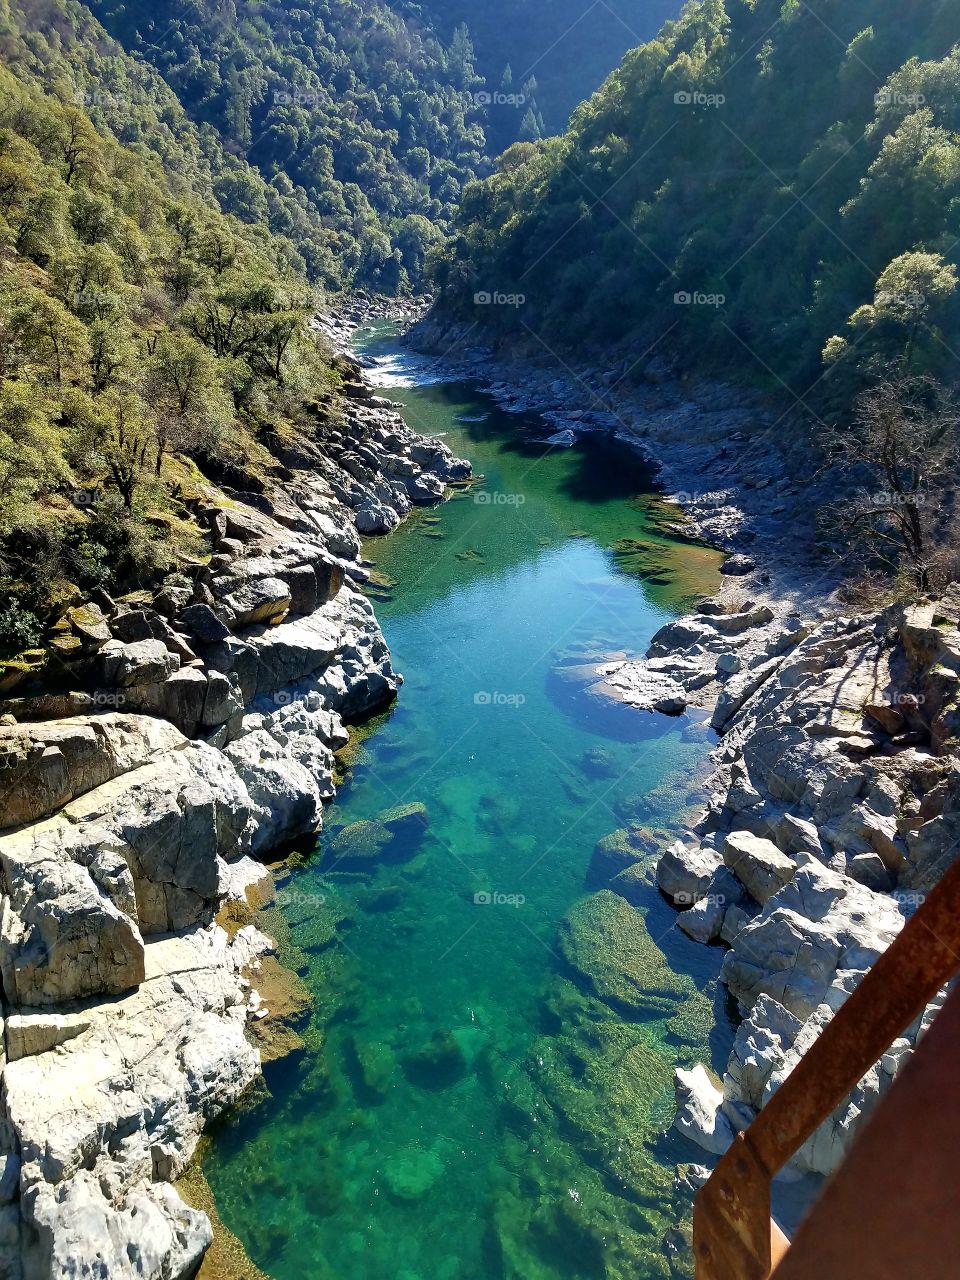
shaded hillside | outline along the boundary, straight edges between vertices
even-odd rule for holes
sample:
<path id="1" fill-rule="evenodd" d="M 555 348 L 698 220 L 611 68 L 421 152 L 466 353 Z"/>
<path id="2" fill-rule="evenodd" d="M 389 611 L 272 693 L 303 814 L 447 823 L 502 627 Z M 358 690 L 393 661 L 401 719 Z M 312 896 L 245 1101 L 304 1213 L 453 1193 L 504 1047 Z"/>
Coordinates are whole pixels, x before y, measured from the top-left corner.
<path id="1" fill-rule="evenodd" d="M 681 0 L 612 0 L 598 4 L 597 0 L 511 0 L 479 6 L 466 0 L 425 0 L 420 7 L 446 37 L 458 23 L 466 24 L 475 49 L 477 69 L 485 81 L 487 129 L 491 152 L 497 154 L 512 142 L 562 132 L 573 110 L 595 91 L 629 49 L 653 37 L 663 22 L 678 15 Z"/>
<path id="2" fill-rule="evenodd" d="M 956 378 L 959 307 L 956 286 L 960 212 L 960 10 L 949 0 L 857 0 L 798 3 L 793 0 L 702 0 L 648 44 L 631 52 L 594 98 L 578 109 L 566 136 L 536 145 L 519 143 L 502 158 L 495 176 L 466 190 L 455 234 L 434 264 L 443 313 L 523 338 L 530 329 L 554 348 L 625 346 L 637 362 L 635 373 L 653 358 L 749 380 L 816 404 L 840 406 L 877 371 L 906 358 L 911 370 Z M 475 305 L 474 297 L 524 295 L 520 306 Z"/>

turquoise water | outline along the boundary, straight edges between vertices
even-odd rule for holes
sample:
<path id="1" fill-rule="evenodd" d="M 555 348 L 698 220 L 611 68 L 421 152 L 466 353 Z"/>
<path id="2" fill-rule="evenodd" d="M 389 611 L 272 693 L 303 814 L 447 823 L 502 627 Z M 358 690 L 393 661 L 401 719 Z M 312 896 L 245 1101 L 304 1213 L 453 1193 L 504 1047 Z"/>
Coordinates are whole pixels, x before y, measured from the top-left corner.
<path id="1" fill-rule="evenodd" d="M 397 705 L 366 728 L 316 852 L 279 885 L 285 960 L 299 968 L 316 998 L 303 1054 L 267 1068 L 269 1097 L 221 1127 L 204 1166 L 222 1216 L 259 1266 L 278 1280 L 336 1277 L 340 1280 L 668 1276 L 685 1272 L 682 1221 L 690 1206 L 673 1192 L 673 1168 L 698 1154 L 668 1129 L 676 1063 L 725 1058 L 730 1029 L 711 1004 L 720 956 L 683 939 L 653 888 L 638 886 L 636 919 L 620 898 L 586 899 L 586 876 L 595 842 L 615 829 L 643 823 L 663 838 L 680 821 L 703 772 L 712 737 L 700 717 L 667 718 L 589 704 L 556 666 L 588 653 L 643 651 L 657 627 L 716 586 L 717 555 L 666 533 L 650 475 L 626 447 L 597 440 L 565 452 L 532 443 L 487 398 L 465 385 L 390 386 L 415 428 L 441 434 L 457 454 L 470 457 L 481 482 L 366 548 L 377 569 L 372 595 L 404 684 Z M 629 1010 L 588 975 L 624 950 L 624 929 L 645 942 L 641 960 L 662 998 Z M 340 828 L 414 802 L 427 807 L 429 826 L 414 817 L 378 856 L 341 858 Z M 404 373 L 388 333 L 375 333 L 363 345 L 388 371 Z"/>

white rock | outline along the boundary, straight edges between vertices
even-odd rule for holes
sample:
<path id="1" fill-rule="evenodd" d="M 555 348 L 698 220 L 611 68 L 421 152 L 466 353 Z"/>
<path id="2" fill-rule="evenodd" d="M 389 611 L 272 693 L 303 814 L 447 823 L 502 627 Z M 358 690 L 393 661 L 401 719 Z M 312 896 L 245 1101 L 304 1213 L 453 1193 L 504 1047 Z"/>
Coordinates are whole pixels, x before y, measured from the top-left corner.
<path id="1" fill-rule="evenodd" d="M 763 905 L 777 892 L 792 879 L 797 869 L 797 863 L 786 854 L 782 853 L 772 841 L 752 834 L 746 830 L 729 833 L 724 841 L 723 856 L 726 866 L 731 869 L 756 902 Z"/>
<path id="2" fill-rule="evenodd" d="M 705 1150 L 717 1155 L 723 1154 L 734 1140 L 735 1130 L 723 1110 L 723 1092 L 716 1086 L 703 1064 L 698 1064 L 689 1070 L 678 1069 L 675 1073 L 674 1081 L 677 1104 L 677 1112 L 673 1127 Z"/>
<path id="3" fill-rule="evenodd" d="M 706 893 L 712 876 L 721 864 L 720 856 L 715 851 L 704 846 L 689 846 L 678 840 L 667 849 L 658 861 L 656 874 L 658 886 L 674 904 L 692 906 Z"/>

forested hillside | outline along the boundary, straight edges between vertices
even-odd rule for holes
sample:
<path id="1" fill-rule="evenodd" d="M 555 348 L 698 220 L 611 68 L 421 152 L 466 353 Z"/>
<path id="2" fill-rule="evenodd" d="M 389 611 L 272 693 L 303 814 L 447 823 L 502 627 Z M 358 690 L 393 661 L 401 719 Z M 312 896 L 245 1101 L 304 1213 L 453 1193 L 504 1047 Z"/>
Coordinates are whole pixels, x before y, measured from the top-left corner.
<path id="1" fill-rule="evenodd" d="M 647 45 L 632 51 L 593 99 L 578 109 L 566 136 L 534 145 L 519 143 L 502 158 L 495 176 L 466 190 L 455 235 L 433 264 L 445 312 L 521 336 L 530 329 L 554 347 L 628 345 L 640 370 L 651 355 L 761 383 L 828 408 L 841 405 L 878 370 L 906 360 L 910 371 L 956 378 L 960 306 L 956 271 L 960 239 L 960 10 L 953 0 L 702 0 Z M 475 306 L 477 295 L 523 295 L 522 306 Z"/>
<path id="2" fill-rule="evenodd" d="M 666 19 L 677 17 L 682 0 L 611 0 L 600 4 L 593 0 L 508 0 L 480 5 L 467 0 L 423 0 L 421 10 L 446 38 L 451 36 L 457 24 L 466 24 L 475 49 L 477 70 L 485 81 L 487 131 L 491 153 L 497 154 L 515 140 L 529 140 L 563 131 L 574 108 L 595 91 L 628 50 L 653 37 Z"/>
<path id="3" fill-rule="evenodd" d="M 259 224 L 222 213 L 211 191 L 241 188 L 301 240 L 296 218 L 309 216 L 293 201 L 271 203 L 270 190 L 242 164 L 221 155 L 212 139 L 192 131 L 170 97 L 154 96 L 152 82 L 104 44 L 75 42 L 77 9 L 58 11 L 59 24 L 27 35 L 5 15 L 5 64 L 0 73 L 0 653 L 19 652 L 38 640 L 46 616 L 94 588 L 156 583 L 183 557 L 203 549 L 195 514 L 205 475 L 244 488 L 256 487 L 277 466 L 272 449 L 300 433 L 309 437 L 316 421 L 306 406 L 325 397 L 338 380 L 308 324 L 318 304 L 294 244 Z M 96 114 L 127 120 L 130 148 L 95 127 L 84 105 L 97 94 Z"/>
<path id="4" fill-rule="evenodd" d="M 93 0 L 92 11 L 128 51 L 156 67 L 193 121 L 213 129 L 230 154 L 244 157 L 275 190 L 302 203 L 329 246 L 330 258 L 309 264 L 315 277 L 331 284 L 348 283 L 392 292 L 418 281 L 425 252 L 448 223 L 464 185 L 482 166 L 485 144 L 471 44 L 462 30 L 453 31 L 449 47 L 378 0 L 323 0 L 308 7 L 286 0 L 162 0 L 148 5 Z"/>

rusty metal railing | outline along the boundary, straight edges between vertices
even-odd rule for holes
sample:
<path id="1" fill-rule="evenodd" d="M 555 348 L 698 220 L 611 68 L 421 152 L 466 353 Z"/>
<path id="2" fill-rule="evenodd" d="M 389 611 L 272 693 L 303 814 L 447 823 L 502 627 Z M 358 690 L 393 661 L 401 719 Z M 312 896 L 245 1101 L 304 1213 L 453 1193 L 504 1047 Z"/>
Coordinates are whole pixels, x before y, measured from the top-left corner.
<path id="1" fill-rule="evenodd" d="M 697 1195 L 694 1210 L 694 1250 L 697 1280 L 767 1280 L 790 1245 L 771 1217 L 771 1179 L 839 1105 L 894 1041 L 923 1011 L 935 994 L 960 970 L 960 861 L 951 867 L 885 953 L 878 960 L 746 1131 L 739 1135 Z"/>

